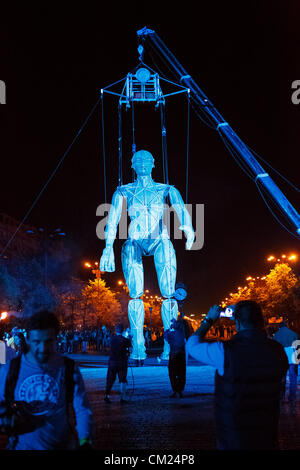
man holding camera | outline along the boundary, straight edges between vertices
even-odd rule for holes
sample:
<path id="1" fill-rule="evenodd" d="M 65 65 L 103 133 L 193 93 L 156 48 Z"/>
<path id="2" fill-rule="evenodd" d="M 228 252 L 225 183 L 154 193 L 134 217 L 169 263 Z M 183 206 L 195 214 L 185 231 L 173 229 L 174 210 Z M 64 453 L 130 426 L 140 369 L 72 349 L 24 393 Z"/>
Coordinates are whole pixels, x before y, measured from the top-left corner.
<path id="1" fill-rule="evenodd" d="M 215 413 L 217 448 L 221 450 L 235 450 L 278 449 L 278 428 L 282 380 L 288 368 L 288 361 L 283 347 L 275 341 L 268 338 L 263 328 L 264 324 L 261 308 L 256 302 L 248 300 L 238 302 L 232 309 L 237 332 L 231 340 L 222 342 L 205 342 L 204 338 L 210 327 L 220 316 L 221 308 L 216 305 L 211 307 L 200 327 L 189 339 L 186 345 L 187 352 L 202 363 L 216 368 L 215 385 Z"/>
<path id="2" fill-rule="evenodd" d="M 0 369 L 0 430 L 9 436 L 9 450 L 50 450 L 89 449 L 91 444 L 92 422 L 92 413 L 88 402 L 82 377 L 78 368 L 71 359 L 62 356 L 56 353 L 56 339 L 59 328 L 58 320 L 52 312 L 42 311 L 31 316 L 28 324 L 26 341 L 28 349 L 26 353 L 18 356 Z M 73 433 L 70 421 L 69 406 L 73 406 L 76 422 L 76 433 Z"/>

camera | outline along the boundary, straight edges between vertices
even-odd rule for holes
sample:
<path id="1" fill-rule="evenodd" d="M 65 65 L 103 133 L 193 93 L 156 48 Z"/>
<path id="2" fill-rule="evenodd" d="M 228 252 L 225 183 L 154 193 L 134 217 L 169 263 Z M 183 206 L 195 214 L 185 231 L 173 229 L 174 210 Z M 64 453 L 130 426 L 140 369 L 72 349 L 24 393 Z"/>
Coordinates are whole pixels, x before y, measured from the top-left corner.
<path id="1" fill-rule="evenodd" d="M 222 307 L 220 307 L 220 317 L 229 318 L 233 319 L 234 307 L 234 305 L 230 305 L 232 306 Z"/>
<path id="2" fill-rule="evenodd" d="M 31 432 L 34 428 L 34 424 L 29 424 L 28 420 L 24 414 L 22 413 L 18 403 L 11 404 L 7 404 L 6 409 L 0 409 L 0 434 L 5 434 L 9 436 L 13 436 L 17 434 L 27 432 Z"/>
<path id="3" fill-rule="evenodd" d="M 13 435 L 16 424 L 17 418 L 17 413 L 15 413 L 10 407 L 0 414 L 0 433 L 2 434 Z"/>

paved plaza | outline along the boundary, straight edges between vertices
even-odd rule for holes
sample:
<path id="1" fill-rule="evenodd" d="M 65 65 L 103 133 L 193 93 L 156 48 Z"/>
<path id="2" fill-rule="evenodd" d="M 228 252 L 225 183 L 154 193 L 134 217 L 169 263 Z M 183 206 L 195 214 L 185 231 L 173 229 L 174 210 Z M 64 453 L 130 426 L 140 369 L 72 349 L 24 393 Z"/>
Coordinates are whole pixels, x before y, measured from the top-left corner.
<path id="1" fill-rule="evenodd" d="M 169 382 L 167 362 L 158 363 L 154 356 L 146 360 L 143 367 L 138 367 L 134 365 L 128 369 L 128 387 L 130 403 L 126 404 L 119 403 L 119 386 L 116 381 L 111 397 L 112 403 L 108 404 L 103 401 L 108 357 L 87 354 L 83 355 L 71 356 L 79 362 L 95 417 L 96 425 L 95 448 L 100 449 L 109 449 L 178 450 L 215 450 L 215 439 L 213 414 L 214 368 L 203 366 L 189 358 L 189 363 L 187 367 L 187 379 L 184 397 L 173 399 L 169 397 L 172 391 Z M 280 448 L 284 450 L 291 449 L 295 450 L 300 449 L 300 402 L 297 401 L 296 413 L 289 409 L 288 403 L 283 405 L 280 421 Z"/>
<path id="2" fill-rule="evenodd" d="M 93 411 L 96 424 L 94 446 L 96 450 L 106 450 L 123 452 L 127 450 L 166 451 L 178 452 L 188 450 L 192 451 L 215 450 L 215 439 L 213 413 L 214 369 L 200 364 L 190 359 L 187 368 L 187 381 L 183 398 L 170 398 L 171 390 L 168 374 L 167 362 L 159 363 L 155 357 L 147 358 L 143 366 L 138 368 L 134 363 L 128 369 L 128 393 L 129 403 L 121 404 L 119 400 L 119 383 L 115 383 L 111 396 L 112 403 L 108 404 L 103 401 L 104 394 L 108 357 L 94 353 L 69 355 L 79 364 Z M 284 404 L 281 412 L 280 423 L 280 449 L 285 450 L 300 450 L 300 398 L 298 389 L 298 398 L 296 412 L 291 411 L 288 404 Z M 3 449 L 5 442 L 2 437 L 0 444 Z"/>

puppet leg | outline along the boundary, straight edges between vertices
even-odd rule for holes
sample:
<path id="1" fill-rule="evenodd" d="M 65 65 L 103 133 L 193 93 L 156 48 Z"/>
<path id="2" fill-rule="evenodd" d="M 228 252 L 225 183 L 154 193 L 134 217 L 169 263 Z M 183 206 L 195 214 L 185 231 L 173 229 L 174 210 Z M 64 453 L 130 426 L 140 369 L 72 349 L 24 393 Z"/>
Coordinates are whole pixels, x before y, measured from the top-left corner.
<path id="1" fill-rule="evenodd" d="M 171 321 L 173 318 L 177 319 L 178 313 L 178 306 L 176 300 L 172 298 L 175 292 L 176 272 L 176 256 L 174 248 L 170 240 L 168 239 L 162 239 L 155 251 L 154 256 L 154 261 L 156 269 L 160 291 L 162 295 L 165 299 L 162 304 L 161 312 L 164 329 L 164 331 L 170 328 Z M 164 359 L 168 359 L 170 348 L 168 342 L 164 339 L 164 349 L 161 358 Z"/>
<path id="2" fill-rule="evenodd" d="M 144 307 L 143 302 L 140 298 L 143 294 L 144 275 L 142 261 L 142 253 L 141 249 L 136 241 L 128 239 L 124 244 L 122 248 L 122 252 L 121 256 L 122 260 L 122 266 L 124 275 L 131 299 L 128 304 L 128 316 L 130 324 L 132 337 L 132 351 L 130 357 L 137 360 L 144 360 L 146 357 L 146 353 L 145 342 L 143 333 L 144 319 Z"/>

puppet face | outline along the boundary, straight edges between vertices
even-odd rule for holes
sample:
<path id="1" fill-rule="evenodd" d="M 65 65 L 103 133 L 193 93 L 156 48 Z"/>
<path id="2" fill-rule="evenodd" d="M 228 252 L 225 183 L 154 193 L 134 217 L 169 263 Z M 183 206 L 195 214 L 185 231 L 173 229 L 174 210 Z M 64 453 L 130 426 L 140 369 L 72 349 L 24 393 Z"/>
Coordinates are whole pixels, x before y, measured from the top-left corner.
<path id="1" fill-rule="evenodd" d="M 152 154 L 149 152 L 144 150 L 140 150 L 133 155 L 132 162 L 132 167 L 135 171 L 138 176 L 146 176 L 151 175 L 152 170 L 154 166 L 154 160 Z"/>

